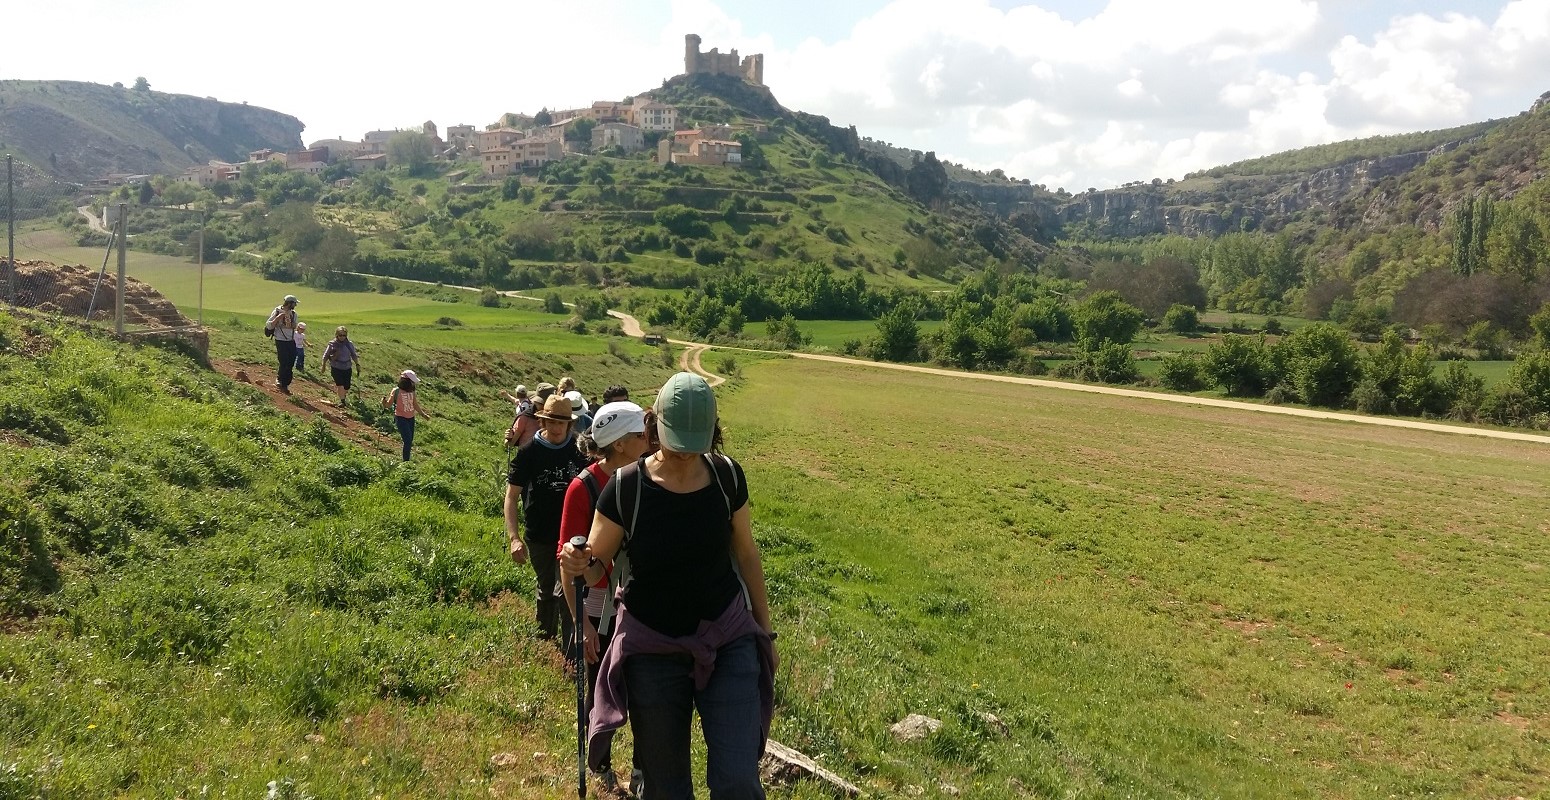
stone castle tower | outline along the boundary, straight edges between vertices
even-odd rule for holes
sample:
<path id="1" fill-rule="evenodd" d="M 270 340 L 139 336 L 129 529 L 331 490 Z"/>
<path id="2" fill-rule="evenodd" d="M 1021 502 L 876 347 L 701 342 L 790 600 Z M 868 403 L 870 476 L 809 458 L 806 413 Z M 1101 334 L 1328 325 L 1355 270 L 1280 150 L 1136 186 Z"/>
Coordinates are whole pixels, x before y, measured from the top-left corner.
<path id="1" fill-rule="evenodd" d="M 696 34 L 688 34 L 685 38 L 685 74 L 731 75 L 756 86 L 763 86 L 763 54 L 753 54 L 740 59 L 738 52 L 735 48 L 727 54 L 721 54 L 717 48 L 713 48 L 708 52 L 700 53 L 701 37 Z"/>

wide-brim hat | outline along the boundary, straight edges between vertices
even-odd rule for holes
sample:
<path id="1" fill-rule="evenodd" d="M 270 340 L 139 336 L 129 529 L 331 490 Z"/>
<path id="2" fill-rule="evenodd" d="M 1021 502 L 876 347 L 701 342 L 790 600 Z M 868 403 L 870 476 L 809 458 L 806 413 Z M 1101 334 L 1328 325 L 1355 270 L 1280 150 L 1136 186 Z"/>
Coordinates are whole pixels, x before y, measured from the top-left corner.
<path id="1" fill-rule="evenodd" d="M 569 400 L 561 395 L 551 395 L 545 402 L 542 410 L 535 415 L 542 419 L 572 422 L 575 418 Z"/>

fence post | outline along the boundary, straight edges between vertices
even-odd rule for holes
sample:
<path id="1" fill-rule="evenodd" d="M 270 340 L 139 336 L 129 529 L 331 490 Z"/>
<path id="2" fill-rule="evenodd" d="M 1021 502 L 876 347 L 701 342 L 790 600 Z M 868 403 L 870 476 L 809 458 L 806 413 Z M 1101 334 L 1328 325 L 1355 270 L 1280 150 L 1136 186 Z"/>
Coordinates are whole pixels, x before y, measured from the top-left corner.
<path id="1" fill-rule="evenodd" d="M 127 203 L 119 203 L 118 233 L 117 274 L 117 293 L 115 315 L 115 329 L 118 336 L 123 337 L 124 329 L 127 249 L 126 245 L 127 223 Z"/>
<path id="2" fill-rule="evenodd" d="M 206 218 L 206 214 L 202 211 L 200 212 L 201 220 L 198 235 L 198 326 L 203 328 L 204 260 L 203 255 Z"/>
<path id="3" fill-rule="evenodd" d="M 7 237 L 8 297 L 9 305 L 14 309 L 16 305 L 16 285 L 18 281 L 14 252 L 14 185 L 13 158 L 12 154 L 6 154 L 7 173 L 6 180 Z"/>

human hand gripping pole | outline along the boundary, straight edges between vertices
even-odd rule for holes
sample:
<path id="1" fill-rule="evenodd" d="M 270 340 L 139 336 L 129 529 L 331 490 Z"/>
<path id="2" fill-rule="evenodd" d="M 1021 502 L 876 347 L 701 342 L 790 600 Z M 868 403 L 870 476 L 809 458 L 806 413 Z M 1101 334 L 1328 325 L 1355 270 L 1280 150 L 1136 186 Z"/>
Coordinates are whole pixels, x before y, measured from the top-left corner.
<path id="1" fill-rule="evenodd" d="M 573 579 L 574 597 L 574 665 L 577 695 L 577 739 L 578 797 L 585 799 L 587 792 L 586 743 L 587 721 L 586 677 L 587 671 L 584 643 L 585 615 L 583 596 L 585 589 L 585 577 L 578 573 Z M 570 548 L 579 552 L 587 548 L 587 537 L 577 536 L 569 541 Z"/>

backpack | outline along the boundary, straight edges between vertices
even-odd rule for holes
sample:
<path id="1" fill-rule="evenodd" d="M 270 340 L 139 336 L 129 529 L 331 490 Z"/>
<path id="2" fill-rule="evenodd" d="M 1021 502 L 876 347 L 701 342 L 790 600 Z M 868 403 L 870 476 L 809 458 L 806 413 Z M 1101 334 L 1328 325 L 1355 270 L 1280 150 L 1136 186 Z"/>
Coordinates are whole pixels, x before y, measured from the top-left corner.
<path id="1" fill-rule="evenodd" d="M 265 337 L 272 338 L 275 334 L 275 329 L 280 317 L 278 313 L 272 313 L 270 321 L 266 322 L 263 330 Z M 275 312 L 285 313 L 281 307 L 276 307 Z"/>
<path id="2" fill-rule="evenodd" d="M 610 632 L 616 598 L 620 589 L 629 582 L 630 570 L 627 550 L 638 515 L 644 478 L 638 461 L 619 469 L 612 480 L 619 482 L 616 494 L 616 509 L 621 519 L 628 519 L 619 551 L 615 556 L 601 620 L 598 626 L 599 635 L 606 635 Z M 706 454 L 705 458 L 726 505 L 729 524 L 735 510 L 732 506 L 731 497 L 739 487 L 737 473 L 730 458 L 720 454 Z M 732 567 L 739 584 L 745 607 L 752 610 L 751 597 L 735 558 L 731 558 Z M 631 509 L 629 515 L 624 514 L 626 506 Z M 593 493 L 594 505 L 599 495 Z M 593 486 L 588 485 L 589 492 L 594 492 Z"/>

